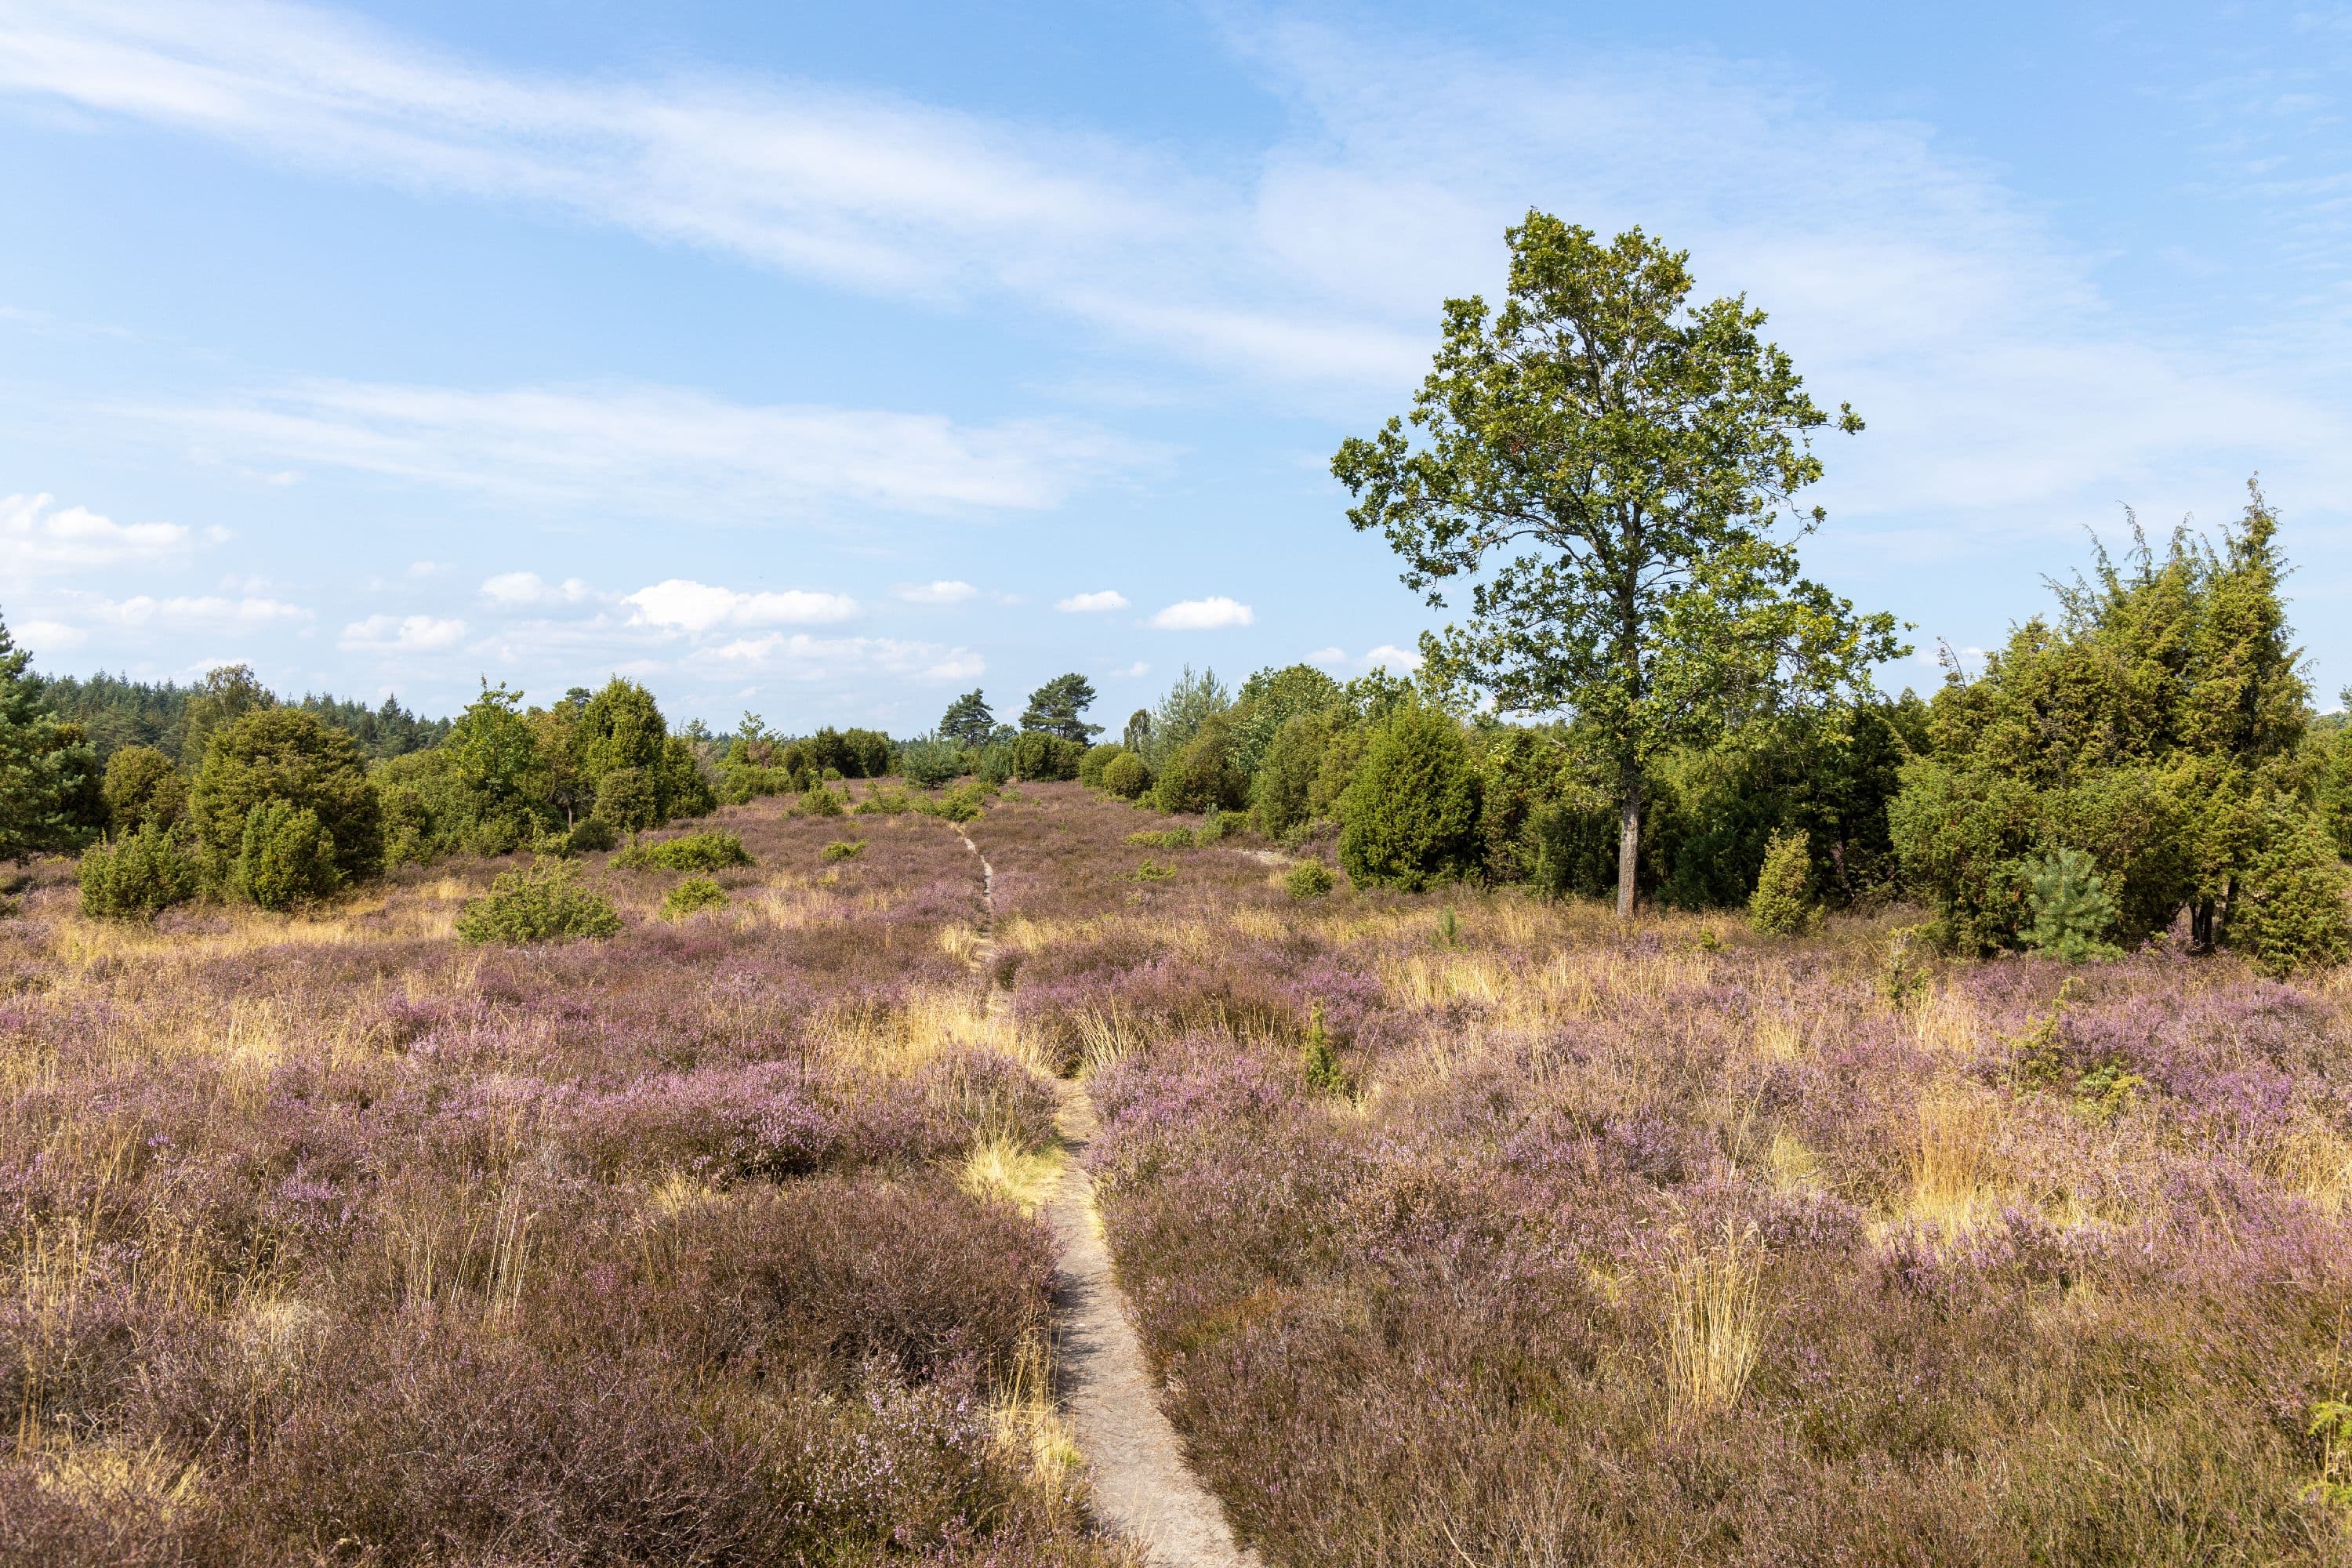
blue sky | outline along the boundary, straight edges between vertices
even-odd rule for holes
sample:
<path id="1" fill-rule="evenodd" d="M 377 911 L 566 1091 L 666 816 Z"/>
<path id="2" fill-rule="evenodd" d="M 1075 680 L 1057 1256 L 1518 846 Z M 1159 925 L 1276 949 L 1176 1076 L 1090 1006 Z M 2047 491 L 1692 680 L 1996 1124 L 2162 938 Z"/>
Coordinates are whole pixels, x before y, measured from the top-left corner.
<path id="1" fill-rule="evenodd" d="M 1851 399 L 1871 428 L 1826 444 L 1828 526 L 1806 549 L 1815 576 L 1964 650 L 1996 641 L 2134 507 L 2150 526 L 2232 518 L 2253 469 L 2285 518 L 2298 629 L 2330 701 L 2352 658 L 2352 7 L 1785 6 L 1058 5 L 377 4 L 335 6 L 0 0 L 0 610 L 44 669 L 184 678 L 241 658 L 272 683 L 454 710 L 486 672 L 542 698 L 622 670 L 723 729 L 746 707 L 784 728 L 866 721 L 913 732 L 973 684 L 1005 708 L 1064 668 L 1088 673 L 1113 723 L 1189 663 L 1229 674 L 1307 658 L 1346 676 L 1410 647 L 1429 619 L 1378 541 L 1348 531 L 1328 455 L 1405 405 L 1428 360 L 1444 297 L 1497 289 L 1504 226 L 1534 205 L 1606 232 L 1638 223 L 1692 252 L 1703 293 L 1746 292 L 1826 404 Z M 1930 681 L 1925 653 L 1888 683 Z"/>

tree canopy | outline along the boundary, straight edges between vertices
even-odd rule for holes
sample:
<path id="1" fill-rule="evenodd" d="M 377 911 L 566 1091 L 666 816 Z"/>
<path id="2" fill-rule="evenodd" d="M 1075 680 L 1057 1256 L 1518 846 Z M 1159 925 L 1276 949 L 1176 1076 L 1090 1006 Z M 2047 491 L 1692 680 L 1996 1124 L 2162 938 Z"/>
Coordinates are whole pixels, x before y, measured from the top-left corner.
<path id="1" fill-rule="evenodd" d="M 21 859 L 36 852 L 78 847 L 87 837 L 103 806 L 98 792 L 96 766 L 80 727 L 62 721 L 47 702 L 38 684 L 28 676 L 29 652 L 17 648 L 4 622 L 0 622 L 0 858 Z"/>
<path id="2" fill-rule="evenodd" d="M 1476 297 L 1446 301 L 1443 344 L 1408 416 L 1340 446 L 1332 468 L 1358 502 L 1348 514 L 1358 531 L 1380 530 L 1406 563 L 1403 581 L 1442 609 L 1455 578 L 1471 579 L 1467 624 L 1423 639 L 1434 677 L 1464 679 L 1489 691 L 1503 712 L 1570 714 L 1612 773 L 1621 816 L 1618 910 L 1631 916 L 1647 769 L 1659 754 L 1756 714 L 1866 687 L 1870 664 L 1903 653 L 1891 616 L 1864 615 L 1801 575 L 1794 541 L 1823 520 L 1793 499 L 1822 474 L 1810 435 L 1831 421 L 1806 393 L 1788 354 L 1759 335 L 1766 316 L 1736 297 L 1694 306 L 1687 257 L 1633 229 L 1604 245 L 1590 231 L 1534 210 L 1507 235 L 1511 253 L 1507 300 L 1498 312 Z M 1862 420 L 1842 406 L 1837 427 L 1858 433 Z"/>
<path id="3" fill-rule="evenodd" d="M 994 716 L 981 689 L 976 689 L 956 698 L 950 705 L 940 721 L 938 732 L 940 739 L 964 745 L 976 747 L 988 742 L 995 724 Z"/>
<path id="4" fill-rule="evenodd" d="M 1086 722 L 1081 714 L 1096 699 L 1095 689 L 1082 674 L 1072 672 L 1054 678 L 1034 691 L 1018 726 L 1024 731 L 1044 732 L 1084 745 L 1103 730 L 1103 726 Z"/>

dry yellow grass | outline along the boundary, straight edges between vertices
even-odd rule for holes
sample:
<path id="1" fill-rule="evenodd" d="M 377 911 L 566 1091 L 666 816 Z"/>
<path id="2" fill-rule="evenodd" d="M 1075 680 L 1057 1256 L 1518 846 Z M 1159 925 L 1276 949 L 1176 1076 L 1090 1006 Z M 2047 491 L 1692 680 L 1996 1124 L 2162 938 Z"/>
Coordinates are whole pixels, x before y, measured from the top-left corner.
<path id="1" fill-rule="evenodd" d="M 1030 1151 L 1004 1134 L 992 1134 L 977 1142 L 965 1159 L 959 1179 L 964 1189 L 976 1196 L 1010 1202 L 1026 1215 L 1034 1215 L 1043 1206 L 1060 1177 L 1066 1158 L 1061 1150 Z"/>
<path id="2" fill-rule="evenodd" d="M 1916 1114 L 1917 1139 L 1912 1152 L 1910 1210 L 1916 1217 L 1951 1232 L 1965 1229 L 1996 1205 L 1991 1182 L 2000 1117 L 2000 1102 L 1988 1092 L 1957 1082 L 1933 1085 L 1919 1100 Z"/>
<path id="3" fill-rule="evenodd" d="M 2273 1149 L 2264 1165 L 2279 1182 L 2333 1213 L 2342 1211 L 2352 1195 L 2352 1144 L 2332 1128 L 2315 1119 L 2284 1136 Z"/>
<path id="4" fill-rule="evenodd" d="M 1738 1400 L 1754 1367 L 1760 1346 L 1760 1318 L 1756 1249 L 1749 1241 L 1727 1230 L 1716 1246 L 1705 1246 L 1686 1238 L 1673 1264 L 1668 1281 L 1668 1309 L 1664 1340 L 1670 1418 L 1678 1425 L 1702 1421 L 1729 1409 Z"/>

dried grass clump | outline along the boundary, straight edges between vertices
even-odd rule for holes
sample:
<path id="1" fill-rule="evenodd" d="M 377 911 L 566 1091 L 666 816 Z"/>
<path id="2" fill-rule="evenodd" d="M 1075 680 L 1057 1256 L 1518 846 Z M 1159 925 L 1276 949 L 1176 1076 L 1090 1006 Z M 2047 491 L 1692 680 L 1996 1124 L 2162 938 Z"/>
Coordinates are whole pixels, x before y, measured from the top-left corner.
<path id="1" fill-rule="evenodd" d="M 1686 1237 L 1678 1243 L 1667 1275 L 1664 1347 L 1670 1417 L 1678 1426 L 1706 1423 L 1730 1410 L 1747 1385 L 1758 1358 L 1761 1329 L 1756 1249 L 1751 1240 L 1727 1230 L 1711 1247 Z"/>

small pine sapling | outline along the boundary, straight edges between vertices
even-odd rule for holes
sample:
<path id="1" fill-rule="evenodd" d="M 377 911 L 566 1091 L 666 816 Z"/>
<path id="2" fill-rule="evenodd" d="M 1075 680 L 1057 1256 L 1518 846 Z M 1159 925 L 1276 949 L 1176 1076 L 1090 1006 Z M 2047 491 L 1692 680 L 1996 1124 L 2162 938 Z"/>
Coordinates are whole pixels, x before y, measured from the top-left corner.
<path id="1" fill-rule="evenodd" d="M 1748 904 L 1750 921 L 1759 933 L 1774 936 L 1799 936 L 1816 931 L 1821 920 L 1821 908 L 1811 896 L 1809 839 L 1803 832 L 1792 831 L 1775 834 L 1769 840 L 1759 880 Z"/>
<path id="2" fill-rule="evenodd" d="M 2034 919 L 2021 935 L 2027 945 L 2071 964 L 2121 957 L 2120 950 L 2098 939 L 2115 926 L 2118 913 L 2091 856 L 2078 849 L 2060 848 L 2034 864 L 2029 868 L 2028 903 Z"/>

